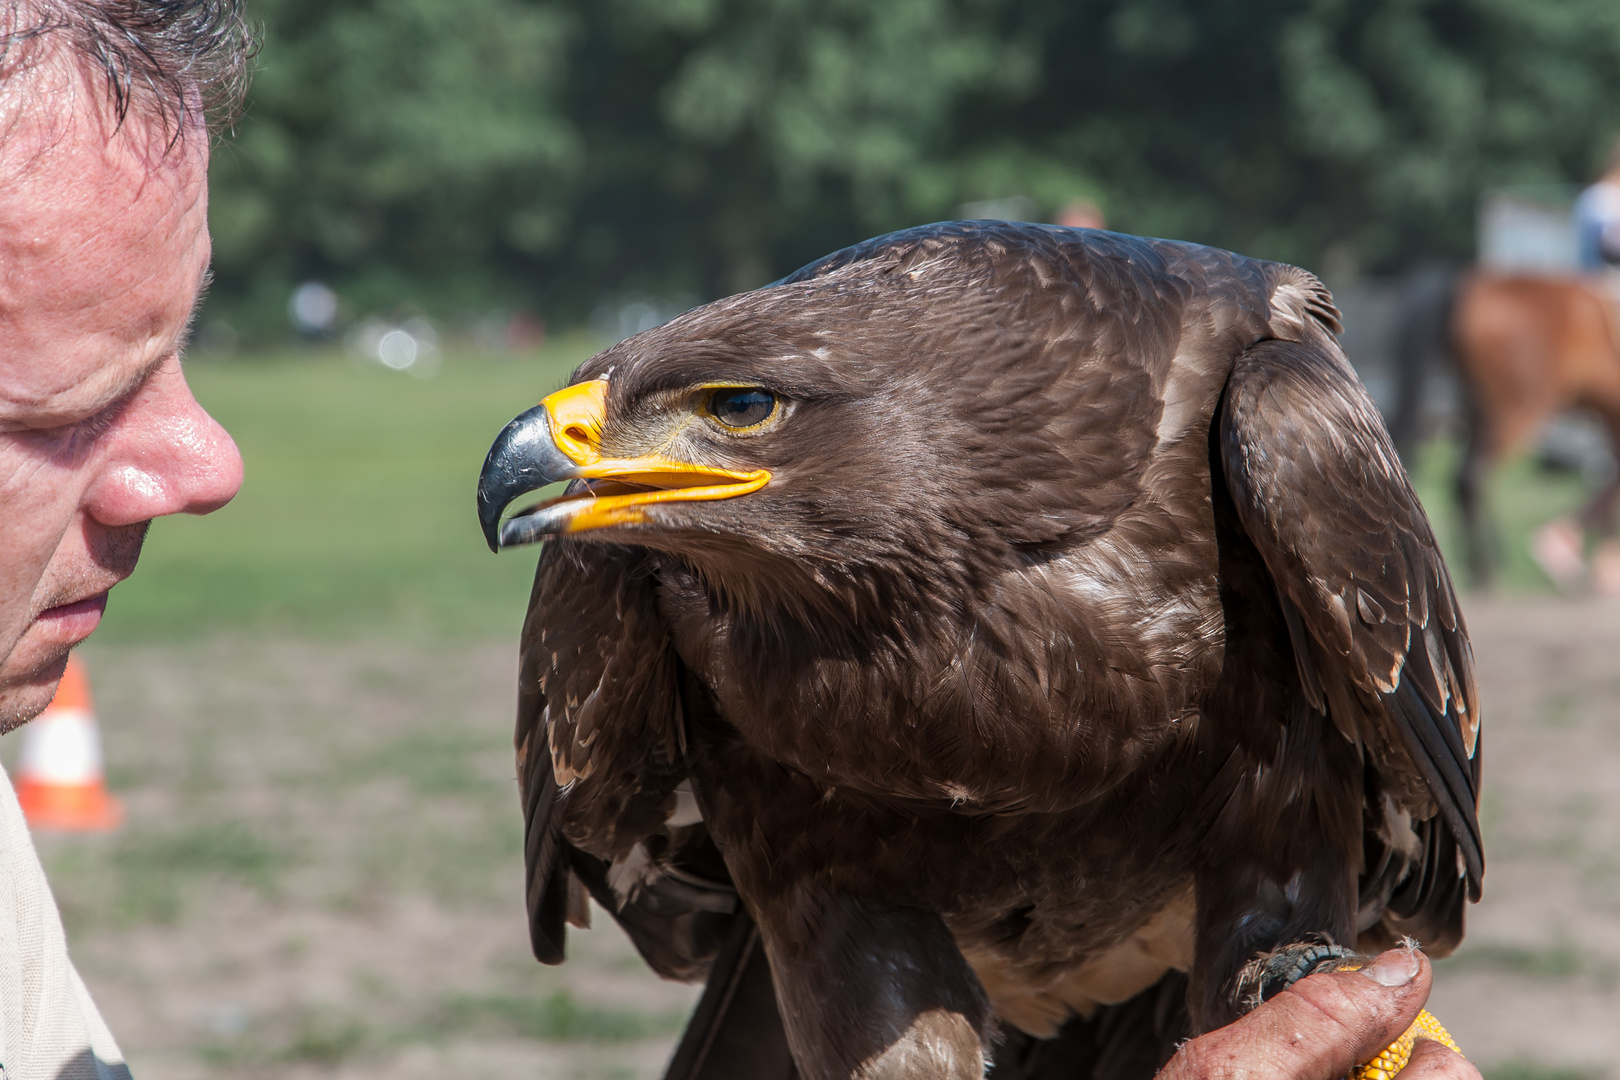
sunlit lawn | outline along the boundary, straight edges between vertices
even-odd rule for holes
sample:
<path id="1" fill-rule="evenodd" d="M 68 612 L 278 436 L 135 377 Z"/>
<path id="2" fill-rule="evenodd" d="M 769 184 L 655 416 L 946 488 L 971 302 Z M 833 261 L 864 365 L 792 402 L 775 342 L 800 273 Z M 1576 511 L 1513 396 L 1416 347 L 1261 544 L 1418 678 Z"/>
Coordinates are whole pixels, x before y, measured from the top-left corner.
<path id="1" fill-rule="evenodd" d="M 483 545 L 473 510 L 476 475 L 491 439 L 506 421 L 558 386 L 594 345 L 576 337 L 524 358 L 451 354 L 433 379 L 421 379 L 314 350 L 188 363 L 188 375 L 199 398 L 238 438 L 248 475 L 239 499 L 208 519 L 166 519 L 155 524 L 137 575 L 115 592 L 101 640 L 126 641 L 203 634 L 218 628 L 332 637 L 382 633 L 461 637 L 514 635 L 525 603 L 535 548 L 493 556 Z M 1506 588 L 1547 588 L 1526 552 L 1532 526 L 1579 503 L 1581 483 L 1572 476 L 1544 474 L 1526 460 L 1505 468 L 1492 484 L 1493 510 L 1504 543 Z M 1459 548 L 1448 484 L 1456 446 L 1441 439 L 1425 450 L 1415 478 L 1449 553 Z"/>
<path id="2" fill-rule="evenodd" d="M 459 636 L 515 634 L 527 594 L 536 548 L 493 556 L 484 545 L 473 508 L 477 474 L 490 442 L 505 422 L 566 381 L 570 369 L 594 349 L 588 341 L 573 338 L 527 358 L 450 354 L 436 376 L 426 380 L 314 350 L 219 360 L 188 361 L 187 374 L 200 401 L 235 435 L 246 464 L 246 482 L 236 501 L 208 518 L 169 518 L 154 523 L 138 573 L 115 591 L 100 641 L 197 635 L 219 627 L 328 636 L 362 633 L 422 633 Z"/>

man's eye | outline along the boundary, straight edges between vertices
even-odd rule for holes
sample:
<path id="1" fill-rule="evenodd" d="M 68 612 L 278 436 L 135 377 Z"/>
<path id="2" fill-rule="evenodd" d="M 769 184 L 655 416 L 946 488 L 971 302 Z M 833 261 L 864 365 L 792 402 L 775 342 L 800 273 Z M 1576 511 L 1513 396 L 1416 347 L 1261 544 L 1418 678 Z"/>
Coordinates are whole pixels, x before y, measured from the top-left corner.
<path id="1" fill-rule="evenodd" d="M 710 411 L 719 422 L 731 428 L 748 428 L 763 422 L 772 415 L 776 407 L 776 397 L 770 392 L 760 388 L 726 388 L 715 391 L 710 402 Z"/>

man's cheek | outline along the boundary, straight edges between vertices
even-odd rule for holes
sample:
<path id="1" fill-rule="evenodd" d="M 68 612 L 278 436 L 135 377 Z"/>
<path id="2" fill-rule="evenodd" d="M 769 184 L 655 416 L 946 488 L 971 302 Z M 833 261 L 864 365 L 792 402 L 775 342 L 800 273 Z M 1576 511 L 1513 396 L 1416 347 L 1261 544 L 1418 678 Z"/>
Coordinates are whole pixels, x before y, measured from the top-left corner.
<path id="1" fill-rule="evenodd" d="M 8 558 L 0 562 L 0 667 L 2 667 L 31 621 L 33 594 L 44 566 L 30 554 L 18 551 L 9 534 L 11 530 L 5 525 L 0 525 L 0 550 L 8 550 Z"/>
<path id="2" fill-rule="evenodd" d="M 76 506 L 70 477 L 51 464 L 48 457 L 13 446 L 0 446 L 0 551 L 5 553 L 0 562 L 0 663 L 7 656 L 31 619 L 35 595 L 47 567 L 73 519 Z M 0 440 L 15 441 L 10 435 L 0 435 Z"/>

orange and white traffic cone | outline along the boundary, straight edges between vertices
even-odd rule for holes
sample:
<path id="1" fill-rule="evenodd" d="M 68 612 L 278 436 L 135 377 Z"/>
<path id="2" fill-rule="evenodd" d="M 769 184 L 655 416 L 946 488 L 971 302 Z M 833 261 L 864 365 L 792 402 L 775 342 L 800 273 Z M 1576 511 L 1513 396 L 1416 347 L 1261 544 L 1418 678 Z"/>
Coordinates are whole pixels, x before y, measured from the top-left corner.
<path id="1" fill-rule="evenodd" d="M 123 806 L 107 792 L 99 734 L 84 669 L 77 656 L 70 656 L 64 675 L 50 706 L 24 728 L 17 772 L 16 793 L 28 823 L 35 828 L 75 831 L 109 831 L 123 823 Z"/>

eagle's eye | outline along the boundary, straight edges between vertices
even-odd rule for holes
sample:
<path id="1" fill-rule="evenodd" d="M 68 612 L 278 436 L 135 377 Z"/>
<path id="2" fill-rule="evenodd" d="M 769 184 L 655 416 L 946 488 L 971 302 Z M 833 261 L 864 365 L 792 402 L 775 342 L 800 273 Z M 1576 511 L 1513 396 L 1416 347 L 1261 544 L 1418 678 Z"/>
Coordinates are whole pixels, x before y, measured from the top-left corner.
<path id="1" fill-rule="evenodd" d="M 770 392 L 761 388 L 723 388 L 715 391 L 710 400 L 709 411 L 722 425 L 738 429 L 751 427 L 761 423 L 772 415 L 776 407 L 776 397 Z"/>

